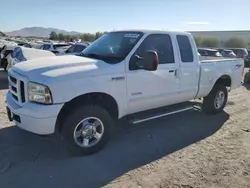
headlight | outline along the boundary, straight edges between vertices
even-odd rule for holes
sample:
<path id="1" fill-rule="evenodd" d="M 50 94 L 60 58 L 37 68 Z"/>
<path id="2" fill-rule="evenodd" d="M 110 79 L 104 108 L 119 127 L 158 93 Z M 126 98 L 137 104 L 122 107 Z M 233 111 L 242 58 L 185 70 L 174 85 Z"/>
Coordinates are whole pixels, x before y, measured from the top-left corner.
<path id="1" fill-rule="evenodd" d="M 34 102 L 46 104 L 52 104 L 52 98 L 50 90 L 47 86 L 40 84 L 32 82 L 29 82 L 28 85 L 28 96 L 29 100 Z"/>

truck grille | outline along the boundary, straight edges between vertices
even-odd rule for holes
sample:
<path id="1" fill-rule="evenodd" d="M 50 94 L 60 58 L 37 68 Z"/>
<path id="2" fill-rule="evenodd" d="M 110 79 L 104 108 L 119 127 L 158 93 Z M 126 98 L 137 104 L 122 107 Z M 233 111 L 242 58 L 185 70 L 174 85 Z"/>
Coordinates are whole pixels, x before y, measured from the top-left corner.
<path id="1" fill-rule="evenodd" d="M 21 105 L 26 102 L 25 91 L 25 85 L 24 81 L 21 80 L 12 75 L 9 74 L 8 78 L 9 84 L 9 90 L 11 93 L 14 100 L 17 104 Z"/>

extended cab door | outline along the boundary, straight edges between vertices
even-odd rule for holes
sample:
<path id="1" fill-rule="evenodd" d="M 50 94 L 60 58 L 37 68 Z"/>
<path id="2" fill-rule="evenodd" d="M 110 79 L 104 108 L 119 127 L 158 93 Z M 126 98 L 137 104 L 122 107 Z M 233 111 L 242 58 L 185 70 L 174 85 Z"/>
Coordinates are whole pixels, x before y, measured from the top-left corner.
<path id="1" fill-rule="evenodd" d="M 178 74 L 179 76 L 180 82 L 179 86 L 180 96 L 180 98 L 184 101 L 182 102 L 190 100 L 194 98 L 198 89 L 199 78 L 199 74 L 200 70 L 199 71 L 200 64 L 195 46 L 195 43 L 191 36 L 192 35 L 176 35 L 177 47 L 178 45 L 179 52 L 179 56 L 180 66 Z"/>
<path id="2" fill-rule="evenodd" d="M 175 57 L 177 55 L 176 51 L 173 47 L 172 36 L 165 34 L 151 34 L 146 37 L 133 54 L 129 60 L 129 66 L 127 72 L 127 85 L 128 107 L 128 113 L 134 113 L 140 111 L 146 110 L 163 106 L 175 103 L 178 98 L 179 80 L 176 74 L 176 70 L 178 69 L 178 62 L 176 62 Z M 159 61 L 158 69 L 155 71 L 148 71 L 140 69 L 136 64 L 138 57 L 142 59 L 148 50 L 153 50 L 158 53 Z"/>

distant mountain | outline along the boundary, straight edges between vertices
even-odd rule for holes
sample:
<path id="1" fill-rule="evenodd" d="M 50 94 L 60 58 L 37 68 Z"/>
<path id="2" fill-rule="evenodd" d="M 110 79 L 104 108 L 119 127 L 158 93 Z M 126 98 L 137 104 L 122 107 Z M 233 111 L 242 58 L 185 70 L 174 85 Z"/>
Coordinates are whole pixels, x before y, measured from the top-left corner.
<path id="1" fill-rule="evenodd" d="M 2 37 L 6 36 L 5 33 L 4 33 L 0 31 L 0 36 L 4 36 Z"/>
<path id="2" fill-rule="evenodd" d="M 49 37 L 50 33 L 53 31 L 57 33 L 60 33 L 72 35 L 80 34 L 79 32 L 73 31 L 67 31 L 54 28 L 35 27 L 34 27 L 27 27 L 22 29 L 9 32 L 4 32 L 9 36 L 21 36 L 26 37 L 30 36 L 39 37 Z"/>

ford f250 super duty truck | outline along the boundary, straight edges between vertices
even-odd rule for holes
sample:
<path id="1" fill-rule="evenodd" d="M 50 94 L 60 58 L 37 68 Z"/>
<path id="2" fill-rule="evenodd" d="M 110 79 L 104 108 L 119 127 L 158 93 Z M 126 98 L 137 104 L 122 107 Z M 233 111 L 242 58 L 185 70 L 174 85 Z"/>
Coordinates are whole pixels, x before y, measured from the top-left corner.
<path id="1" fill-rule="evenodd" d="M 42 58 L 17 64 L 9 70 L 9 89 L 6 98 L 9 119 L 14 121 L 19 128 L 41 135 L 58 133 L 68 145 L 83 154 L 90 154 L 98 151 L 105 146 L 111 136 L 115 120 L 150 110 L 181 103 L 195 99 L 203 98 L 202 110 L 212 115 L 221 112 L 226 105 L 229 91 L 240 86 L 244 67 L 244 62 L 240 59 L 234 59 L 228 60 L 224 59 L 216 60 L 199 61 L 196 45 L 191 34 L 182 32 L 143 30 L 123 30 L 121 31 L 114 31 L 104 35 L 91 44 L 78 56 L 63 56 Z M 189 106 L 167 112 L 137 119 L 132 123 L 137 123 L 190 109 Z"/>

